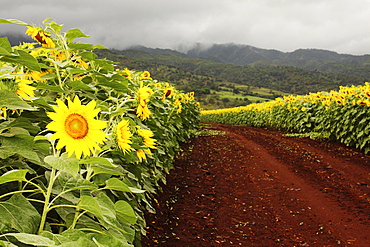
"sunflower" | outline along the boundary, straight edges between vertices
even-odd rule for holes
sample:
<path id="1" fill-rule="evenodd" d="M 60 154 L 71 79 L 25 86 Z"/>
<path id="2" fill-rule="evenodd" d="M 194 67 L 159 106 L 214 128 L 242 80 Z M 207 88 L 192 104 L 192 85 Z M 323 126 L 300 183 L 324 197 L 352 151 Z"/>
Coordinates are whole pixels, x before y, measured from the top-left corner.
<path id="1" fill-rule="evenodd" d="M 1 112 L 0 117 L 1 119 L 2 117 L 5 118 L 7 117 L 7 111 L 6 113 L 7 108 L 5 107 L 0 107 Z"/>
<path id="2" fill-rule="evenodd" d="M 149 117 L 150 114 L 151 116 L 151 112 L 149 109 L 147 105 L 147 101 L 148 101 L 153 92 L 150 87 L 145 86 L 144 87 L 140 87 L 137 94 L 138 102 L 139 104 L 137 110 L 137 117 L 142 118 L 140 119 L 144 120 Z"/>
<path id="3" fill-rule="evenodd" d="M 55 44 L 54 43 L 50 37 L 50 35 L 40 28 L 36 27 L 33 27 L 29 26 L 26 31 L 26 34 L 30 35 L 32 38 L 42 44 L 43 47 L 54 48 L 55 48 Z"/>
<path id="4" fill-rule="evenodd" d="M 16 94 L 21 97 L 25 99 L 32 99 L 29 97 L 34 97 L 34 91 L 36 88 L 28 85 L 32 83 L 32 81 L 22 79 L 24 80 L 19 80 L 18 84 L 17 85 L 17 89 Z"/>
<path id="5" fill-rule="evenodd" d="M 143 149 L 140 149 L 136 150 L 136 153 L 139 160 L 141 162 L 144 160 L 146 160 L 146 156 L 144 151 Z"/>
<path id="6" fill-rule="evenodd" d="M 145 71 L 141 73 L 140 80 L 152 80 L 152 78 L 150 76 L 150 72 L 146 71 Z"/>
<path id="7" fill-rule="evenodd" d="M 116 139 L 119 146 L 125 154 L 131 148 L 130 144 L 132 144 L 131 137 L 132 139 L 132 135 L 130 131 L 129 125 L 129 121 L 127 120 L 123 120 L 117 125 L 116 130 Z"/>
<path id="8" fill-rule="evenodd" d="M 123 69 L 125 70 L 120 71 L 120 75 L 126 77 L 127 77 L 128 80 L 132 80 L 132 72 L 127 68 Z"/>
<path id="9" fill-rule="evenodd" d="M 98 113 L 100 109 L 94 109 L 96 105 L 96 101 L 91 101 L 86 105 L 82 105 L 78 97 L 76 96 L 73 103 L 68 97 L 68 108 L 61 100 L 57 99 L 57 106 L 53 106 L 55 112 L 47 112 L 48 115 L 53 121 L 46 126 L 47 129 L 56 132 L 51 137 L 51 139 L 59 139 L 56 148 L 61 149 L 65 146 L 69 157 L 74 153 L 78 159 L 83 155 L 88 157 L 94 150 L 99 148 L 98 143 L 102 144 L 106 138 L 106 134 L 100 130 L 106 127 L 106 122 L 94 119 L 94 118 Z"/>
<path id="10" fill-rule="evenodd" d="M 165 84 L 164 94 L 162 96 L 162 101 L 165 101 L 166 98 L 170 98 L 173 94 L 174 90 L 174 87 L 169 85 L 170 84 L 166 83 Z"/>
<path id="11" fill-rule="evenodd" d="M 142 146 L 147 148 L 145 149 L 138 149 L 136 152 L 139 159 L 141 163 L 141 161 L 146 159 L 145 153 L 152 155 L 150 148 L 153 149 L 155 149 L 156 139 L 152 138 L 154 135 L 152 131 L 147 129 L 141 129 L 139 126 L 138 128 L 138 133 L 143 139 Z"/>

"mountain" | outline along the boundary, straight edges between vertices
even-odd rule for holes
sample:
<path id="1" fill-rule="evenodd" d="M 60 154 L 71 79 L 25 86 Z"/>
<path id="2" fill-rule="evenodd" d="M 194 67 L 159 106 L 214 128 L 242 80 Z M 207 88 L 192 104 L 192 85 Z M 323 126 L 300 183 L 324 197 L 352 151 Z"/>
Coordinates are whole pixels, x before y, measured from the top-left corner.
<path id="1" fill-rule="evenodd" d="M 23 42 L 34 42 L 29 36 L 22 34 L 4 33 L 6 34 L 0 34 L 0 38 L 7 37 L 12 46 L 16 46 L 22 43 Z"/>
<path id="2" fill-rule="evenodd" d="M 267 50 L 258 48 L 251 46 L 246 45 L 228 44 L 215 44 L 211 46 L 206 48 L 201 44 L 196 44 L 192 49 L 188 50 L 186 54 L 190 58 L 199 58 L 213 61 L 217 62 L 234 64 L 239 65 L 244 65 L 251 64 L 258 61 L 273 61 L 277 59 L 282 59 L 285 57 L 285 53 L 275 50 Z"/>
<path id="3" fill-rule="evenodd" d="M 189 58 L 187 54 L 182 53 L 180 56 L 167 50 L 162 51 L 159 49 L 146 48 L 145 50 L 129 49 L 120 51 L 110 50 L 99 51 L 98 55 L 119 63 L 121 66 L 139 70 L 148 70 L 159 79 L 182 85 L 182 81 L 186 80 L 187 85 L 191 84 L 193 88 L 203 87 L 201 81 L 194 80 L 195 75 L 213 78 L 212 81 L 221 83 L 225 81 L 242 85 L 257 87 L 263 87 L 294 94 L 304 94 L 311 92 L 334 90 L 341 86 L 362 84 L 370 78 L 370 73 L 367 77 L 352 75 L 345 73 L 328 73 L 319 71 L 315 69 L 311 70 L 304 69 L 294 66 L 283 65 L 265 66 L 238 65 L 213 61 L 200 58 Z M 350 65 L 342 65 L 346 68 Z M 360 66 L 353 66 L 357 68 Z"/>
<path id="4" fill-rule="evenodd" d="M 263 49 L 251 46 L 229 43 L 231 44 L 215 44 L 208 46 L 201 44 L 197 44 L 192 48 L 186 52 L 181 53 L 177 51 L 166 49 L 155 49 L 143 47 L 135 47 L 134 49 L 144 50 L 149 53 L 157 55 L 175 55 L 188 58 L 194 58 L 203 59 L 219 63 L 240 65 L 263 66 L 292 66 L 310 70 L 314 70 L 336 74 L 347 74 L 366 78 L 370 78 L 370 55 L 359 55 L 341 54 L 332 51 L 316 49 L 299 49 L 292 52 L 283 52 L 276 50 Z"/>

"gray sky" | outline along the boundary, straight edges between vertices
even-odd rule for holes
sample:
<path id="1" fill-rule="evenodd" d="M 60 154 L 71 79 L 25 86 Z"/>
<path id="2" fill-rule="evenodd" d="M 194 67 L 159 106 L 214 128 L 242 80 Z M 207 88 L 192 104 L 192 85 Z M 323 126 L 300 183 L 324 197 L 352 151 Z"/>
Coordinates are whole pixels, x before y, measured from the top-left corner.
<path id="1" fill-rule="evenodd" d="M 53 18 L 59 24 L 64 24 L 65 31 L 71 28 L 78 28 L 90 37 L 79 41 L 87 43 L 100 44 L 110 48 L 123 49 L 133 45 L 142 45 L 155 48 L 166 48 L 177 49 L 181 47 L 186 48 L 197 42 L 209 44 L 214 43 L 233 43 L 249 45 L 266 49 L 273 49 L 288 52 L 301 48 L 316 48 L 357 55 L 370 54 L 370 0 L 0 0 L 0 18 L 21 20 L 31 24 L 41 24 L 44 19 Z M 16 27 L 6 24 L 0 24 L 0 36 Z M 17 28 L 18 32 L 24 32 L 26 28 Z"/>

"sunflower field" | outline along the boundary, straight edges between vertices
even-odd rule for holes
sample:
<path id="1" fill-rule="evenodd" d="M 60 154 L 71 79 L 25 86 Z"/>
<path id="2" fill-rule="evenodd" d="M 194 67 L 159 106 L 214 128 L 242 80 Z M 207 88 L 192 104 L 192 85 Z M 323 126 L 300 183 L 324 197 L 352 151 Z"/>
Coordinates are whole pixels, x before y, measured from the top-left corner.
<path id="1" fill-rule="evenodd" d="M 370 84 L 366 83 L 360 86 L 341 87 L 336 91 L 311 93 L 306 95 L 286 96 L 271 101 L 234 108 L 214 110 L 201 111 L 201 121 L 206 122 L 216 122 L 229 124 L 250 126 L 270 128 L 295 133 L 290 135 L 297 136 L 309 136 L 312 138 L 326 138 L 346 144 L 348 146 L 353 146 L 362 150 L 367 154 L 370 150 Z"/>
<path id="2" fill-rule="evenodd" d="M 78 29 L 62 30 L 63 26 L 50 19 L 45 20 L 41 26 L 30 25 L 18 20 L 0 19 L 0 23 L 22 25 L 35 42 L 11 46 L 7 38 L 0 38 L 0 246 L 140 246 L 141 237 L 145 234 L 144 212 L 153 212 L 154 194 L 160 189 L 159 182 L 165 183 L 165 176 L 173 166 L 174 156 L 179 149 L 179 144 L 194 134 L 199 122 L 199 105 L 194 99 L 194 94 L 177 91 L 172 85 L 152 79 L 149 72 L 118 68 L 113 62 L 98 58 L 93 49 L 105 49 L 101 46 L 76 42 L 76 38 L 88 37 Z"/>

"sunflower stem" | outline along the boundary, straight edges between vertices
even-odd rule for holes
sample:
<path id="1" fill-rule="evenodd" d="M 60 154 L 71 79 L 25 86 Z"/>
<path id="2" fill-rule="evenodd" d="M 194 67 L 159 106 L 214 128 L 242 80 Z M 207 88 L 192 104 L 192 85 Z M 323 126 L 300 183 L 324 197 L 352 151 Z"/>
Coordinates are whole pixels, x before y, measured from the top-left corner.
<path id="1" fill-rule="evenodd" d="M 49 184 L 47 190 L 43 211 L 41 218 L 38 234 L 41 234 L 44 228 L 46 220 L 46 217 L 49 210 L 50 203 L 49 203 L 51 195 L 52 188 L 56 178 L 56 169 L 54 168 L 52 168 L 51 175 L 50 174 Z"/>
<path id="2" fill-rule="evenodd" d="M 93 169 L 91 169 L 91 165 L 89 163 L 86 168 L 87 172 L 85 180 L 86 178 L 87 181 L 91 181 L 90 180 L 92 176 L 91 176 L 93 172 Z"/>

